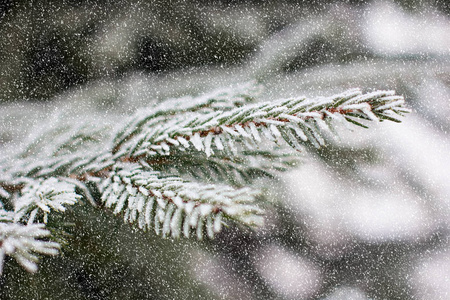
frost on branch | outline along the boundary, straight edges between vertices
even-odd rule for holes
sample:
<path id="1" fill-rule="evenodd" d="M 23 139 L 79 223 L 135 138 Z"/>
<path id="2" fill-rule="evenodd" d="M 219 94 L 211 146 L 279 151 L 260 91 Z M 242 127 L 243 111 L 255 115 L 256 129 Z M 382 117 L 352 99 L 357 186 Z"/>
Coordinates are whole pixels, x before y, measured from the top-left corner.
<path id="1" fill-rule="evenodd" d="M 122 130 L 120 139 L 116 141 L 114 148 L 117 157 L 121 156 L 136 157 L 148 157 L 162 155 L 170 155 L 174 152 L 194 150 L 204 152 L 208 157 L 220 151 L 225 151 L 231 155 L 236 155 L 240 150 L 239 145 L 249 150 L 257 149 L 264 141 L 277 142 L 284 141 L 296 150 L 302 150 L 304 146 L 310 144 L 318 148 L 325 144 L 325 137 L 334 136 L 333 127 L 339 123 L 349 124 L 349 122 L 365 128 L 364 121 L 379 121 L 388 120 L 400 123 L 399 117 L 410 111 L 404 107 L 404 100 L 402 96 L 395 95 L 394 91 L 380 91 L 364 94 L 357 88 L 331 97 L 315 99 L 298 98 L 251 104 L 229 110 L 220 110 L 202 114 L 196 113 L 185 113 L 168 118 L 163 122 L 142 118 L 139 127 L 139 132 Z"/>
<path id="2" fill-rule="evenodd" d="M 25 143 L 25 147 L 14 157 L 8 157 L 0 162 L 0 181 L 4 176 L 1 171 L 11 174 L 14 177 L 37 177 L 66 176 L 78 171 L 88 171 L 94 168 L 101 168 L 110 163 L 107 159 L 111 155 L 105 155 L 105 142 L 109 137 L 111 130 L 108 119 L 104 119 L 100 122 L 87 116 L 83 119 L 78 118 L 76 123 L 69 118 L 56 115 L 51 117 L 57 119 L 46 126 L 39 127 L 33 130 Z"/>
<path id="3" fill-rule="evenodd" d="M 216 111 L 227 111 L 255 101 L 256 96 L 261 92 L 261 86 L 257 85 L 253 82 L 248 82 L 232 88 L 223 88 L 195 97 L 186 97 L 174 99 L 169 99 L 163 102 L 148 108 L 142 109 L 135 113 L 128 123 L 121 129 L 113 139 L 114 147 L 113 152 L 117 152 L 121 145 L 130 139 L 131 137 L 140 135 L 145 130 L 152 126 L 163 123 L 167 119 L 171 118 L 175 115 L 179 116 L 188 113 L 204 114 Z"/>
<path id="4" fill-rule="evenodd" d="M 254 102 L 259 87 L 251 83 L 231 89 L 220 90 L 194 98 L 173 99 L 139 111 L 127 121 L 115 125 L 106 118 L 100 122 L 99 117 L 80 119 L 78 123 L 39 128 L 33 132 L 29 143 L 15 156 L 0 158 L 0 200 L 0 209 L 2 260 L 5 255 L 14 256 L 28 271 L 35 271 L 37 258 L 30 253 L 57 254 L 58 244 L 38 240 L 50 234 L 39 223 L 57 225 L 48 220 L 52 213 L 62 213 L 80 200 L 79 192 L 96 207 L 100 203 L 115 214 L 122 216 L 125 222 L 134 224 L 142 230 L 153 230 L 164 237 L 194 236 L 201 240 L 204 236 L 213 238 L 228 221 L 250 226 L 261 224 L 263 211 L 257 204 L 261 193 L 249 187 L 257 178 L 274 176 L 274 170 L 283 171 L 297 163 L 298 158 L 292 148 L 299 151 L 319 148 L 336 135 L 333 127 L 340 125 L 366 127 L 366 121 L 400 121 L 399 117 L 408 112 L 404 105 L 404 99 L 391 91 L 377 91 L 365 94 L 356 88 L 330 97 L 311 99 L 299 97 L 266 102 Z M 98 127 L 91 125 L 104 122 L 104 126 Z"/>
<path id="5" fill-rule="evenodd" d="M 4 260 L 6 255 L 13 257 L 23 268 L 30 272 L 37 272 L 37 267 L 38 257 L 34 253 L 48 255 L 57 255 L 60 247 L 58 243 L 42 240 L 50 235 L 50 231 L 44 228 L 44 224 L 35 224 L 25 225 L 14 223 L 0 223 L 0 274 L 2 273 Z"/>
<path id="6" fill-rule="evenodd" d="M 103 190 L 102 201 L 107 208 L 112 208 L 115 215 L 123 212 L 124 222 L 137 223 L 139 228 L 145 230 L 153 228 L 157 234 L 161 234 L 165 237 L 169 235 L 176 238 L 182 234 L 188 238 L 193 230 L 199 240 L 203 238 L 204 230 L 211 239 L 220 230 L 225 219 L 232 219 L 247 225 L 261 225 L 262 217 L 258 215 L 263 212 L 254 204 L 255 198 L 260 192 L 247 188 L 235 189 L 229 186 L 223 185 L 202 184 L 187 181 L 175 176 L 164 176 L 159 172 L 152 171 L 136 164 L 118 166 L 107 180 L 103 181 Z"/>
<path id="7" fill-rule="evenodd" d="M 75 187 L 73 184 L 59 180 L 55 178 L 50 178 L 45 180 L 37 180 L 31 181 L 22 189 L 21 194 L 15 201 L 15 221 L 19 221 L 25 218 L 27 219 L 29 224 L 33 223 L 37 216 L 43 215 L 43 222 L 47 224 L 48 215 L 52 210 L 60 212 L 64 212 L 67 205 L 73 205 L 79 200 L 81 196 L 75 193 Z"/>

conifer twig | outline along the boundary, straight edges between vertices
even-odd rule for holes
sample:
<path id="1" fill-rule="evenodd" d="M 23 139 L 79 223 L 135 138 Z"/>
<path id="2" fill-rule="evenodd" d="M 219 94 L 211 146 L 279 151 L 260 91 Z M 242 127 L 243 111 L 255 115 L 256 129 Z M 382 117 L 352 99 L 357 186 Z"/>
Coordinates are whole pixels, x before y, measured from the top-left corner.
<path id="1" fill-rule="evenodd" d="M 283 142 L 297 151 L 325 145 L 326 139 L 335 136 L 334 127 L 339 124 L 365 126 L 366 121 L 388 121 L 400 122 L 400 116 L 410 111 L 404 107 L 404 99 L 391 91 L 378 91 L 364 94 L 357 88 L 331 97 L 312 99 L 302 97 L 266 102 L 253 102 L 256 88 L 251 83 L 235 89 L 221 90 L 183 102 L 178 99 L 156 105 L 149 109 L 137 112 L 118 131 L 109 131 L 84 124 L 57 126 L 35 136 L 20 155 L 0 160 L 0 271 L 6 254 L 12 256 L 28 271 L 35 272 L 38 257 L 31 253 L 56 255 L 60 245 L 47 239 L 54 240 L 46 228 L 53 213 L 63 214 L 68 207 L 76 205 L 83 196 L 96 207 L 101 206 L 143 230 L 153 230 L 164 237 L 196 236 L 200 240 L 206 235 L 211 238 L 220 231 L 227 220 L 250 226 L 261 225 L 263 211 L 258 204 L 261 192 L 248 186 L 256 176 L 272 176 L 271 169 L 283 170 L 295 156 L 291 150 L 288 155 L 275 148 L 284 149 Z"/>

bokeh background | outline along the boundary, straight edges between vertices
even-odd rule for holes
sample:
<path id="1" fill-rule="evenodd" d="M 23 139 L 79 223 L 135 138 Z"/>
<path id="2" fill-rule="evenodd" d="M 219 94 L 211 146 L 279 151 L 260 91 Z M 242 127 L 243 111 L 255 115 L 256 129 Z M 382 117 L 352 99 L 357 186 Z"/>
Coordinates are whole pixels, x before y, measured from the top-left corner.
<path id="1" fill-rule="evenodd" d="M 357 86 L 367 91 L 375 89 L 393 89 L 404 96 L 412 111 L 402 124 L 373 124 L 370 129 L 342 130 L 341 138 L 319 151 L 304 151 L 301 166 L 281 175 L 275 182 L 265 182 L 272 203 L 268 206 L 265 226 L 255 231 L 242 230 L 231 226 L 213 241 L 162 240 L 152 234 L 136 231 L 112 216 L 86 206 L 71 212 L 66 218 L 75 224 L 62 257 L 43 259 L 38 274 L 28 275 L 10 260 L 0 281 L 0 299 L 398 299 L 448 299 L 450 292 L 450 137 L 450 3 L 445 0 L 260 1 L 256 0 L 154 1 L 32 0 L 24 1 L 5 0 L 0 3 L 0 152 L 9 153 L 37 126 L 52 122 L 56 112 L 70 114 L 75 122 L 88 114 L 98 116 L 98 123 L 119 120 L 139 108 L 164 99 L 191 95 L 256 79 L 265 86 L 260 99 L 266 100 L 295 96 L 325 96 Z"/>

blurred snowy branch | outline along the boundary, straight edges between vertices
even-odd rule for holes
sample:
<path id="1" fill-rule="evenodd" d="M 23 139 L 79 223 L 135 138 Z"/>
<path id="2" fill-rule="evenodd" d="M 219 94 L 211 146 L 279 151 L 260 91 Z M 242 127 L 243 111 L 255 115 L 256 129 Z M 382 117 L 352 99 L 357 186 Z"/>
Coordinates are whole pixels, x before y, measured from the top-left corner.
<path id="1" fill-rule="evenodd" d="M 25 225 L 14 223 L 0 223 L 0 273 L 1 275 L 6 254 L 15 258 L 19 264 L 23 266 L 28 272 L 36 272 L 38 258 L 34 253 L 49 255 L 58 255 L 60 247 L 58 243 L 42 240 L 42 238 L 46 238 L 50 236 L 50 232 L 45 228 L 43 224 L 35 224 Z"/>

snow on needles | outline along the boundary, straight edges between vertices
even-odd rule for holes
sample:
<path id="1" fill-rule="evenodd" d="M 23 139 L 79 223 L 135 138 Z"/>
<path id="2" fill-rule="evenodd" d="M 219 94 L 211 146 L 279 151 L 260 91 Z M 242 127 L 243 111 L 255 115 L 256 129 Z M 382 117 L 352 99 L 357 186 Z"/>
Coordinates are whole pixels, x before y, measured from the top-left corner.
<path id="1" fill-rule="evenodd" d="M 2 273 L 4 260 L 6 255 L 14 257 L 18 263 L 30 272 L 36 272 L 38 267 L 37 266 L 38 258 L 34 253 L 49 255 L 57 255 L 59 251 L 60 246 L 58 243 L 38 239 L 47 237 L 50 235 L 50 231 L 44 228 L 44 224 L 35 224 L 25 225 L 14 223 L 0 223 L 0 274 Z"/>

